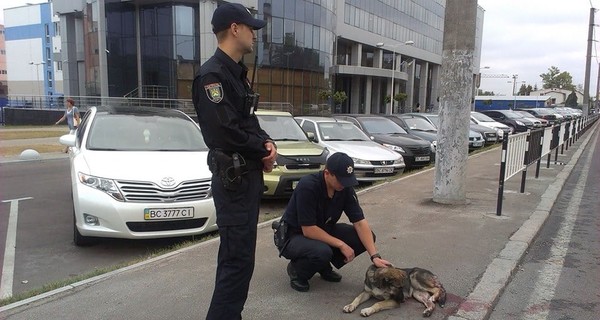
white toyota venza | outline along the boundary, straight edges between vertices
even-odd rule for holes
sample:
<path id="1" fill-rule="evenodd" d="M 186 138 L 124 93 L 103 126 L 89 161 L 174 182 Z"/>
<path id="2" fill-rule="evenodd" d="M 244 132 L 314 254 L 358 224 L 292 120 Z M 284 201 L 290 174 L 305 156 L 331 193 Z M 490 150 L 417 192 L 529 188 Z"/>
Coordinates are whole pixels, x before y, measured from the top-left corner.
<path id="1" fill-rule="evenodd" d="M 195 122 L 182 112 L 168 109 L 131 107 L 93 107 L 88 110 L 75 134 L 60 137 L 60 142 L 69 147 L 74 219 L 74 243 L 79 246 L 92 244 L 100 237 L 142 239 L 197 235 L 217 229 L 215 211 L 211 190 L 211 174 L 207 165 L 207 155 L 208 151 L 199 128 Z"/>

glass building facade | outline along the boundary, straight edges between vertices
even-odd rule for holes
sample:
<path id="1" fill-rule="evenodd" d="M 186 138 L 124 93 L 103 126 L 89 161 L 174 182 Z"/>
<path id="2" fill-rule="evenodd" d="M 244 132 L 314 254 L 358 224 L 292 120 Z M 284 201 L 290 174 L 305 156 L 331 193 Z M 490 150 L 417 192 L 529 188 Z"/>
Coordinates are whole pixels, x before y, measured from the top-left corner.
<path id="1" fill-rule="evenodd" d="M 347 100 L 336 105 L 334 111 L 358 113 L 389 113 L 391 106 L 388 101 L 392 93 L 406 93 L 406 99 L 395 105 L 409 108 L 400 111 L 409 111 L 417 104 L 427 107 L 436 103 L 439 71 L 441 63 L 445 0 L 240 0 L 260 19 L 265 19 L 267 26 L 257 32 L 257 46 L 254 54 L 245 55 L 244 61 L 250 70 L 249 77 L 254 80 L 254 88 L 261 96 L 261 102 L 293 104 L 295 113 L 301 113 L 308 108 L 333 103 L 322 98 L 321 91 L 342 91 L 348 96 Z M 89 95 L 151 97 L 147 88 L 160 98 L 190 99 L 192 81 L 200 65 L 214 53 L 217 43 L 210 24 L 213 11 L 226 0 L 81 0 L 81 11 L 75 7 L 79 1 L 63 0 L 52 0 L 64 21 L 65 37 L 76 38 L 78 55 L 67 53 L 62 59 L 77 59 L 77 70 L 67 72 L 65 94 L 74 95 L 76 83 L 86 83 L 75 95 Z M 481 44 L 481 27 L 483 8 L 479 9 L 478 16 L 477 60 Z"/>

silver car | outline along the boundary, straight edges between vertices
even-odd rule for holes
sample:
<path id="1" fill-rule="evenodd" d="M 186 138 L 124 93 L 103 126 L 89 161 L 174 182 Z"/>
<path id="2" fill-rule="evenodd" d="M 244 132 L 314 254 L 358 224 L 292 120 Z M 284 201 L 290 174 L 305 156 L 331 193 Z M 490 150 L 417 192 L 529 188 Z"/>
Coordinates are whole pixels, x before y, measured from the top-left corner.
<path id="1" fill-rule="evenodd" d="M 363 132 L 353 124 L 349 122 L 326 117 L 296 117 L 296 120 L 311 139 L 316 143 L 328 149 L 332 154 L 336 152 L 343 152 L 347 154 L 354 160 L 355 166 L 355 173 L 359 181 L 374 181 L 384 179 L 388 177 L 400 174 L 404 171 L 405 165 L 403 158 L 401 155 L 373 141 Z"/>

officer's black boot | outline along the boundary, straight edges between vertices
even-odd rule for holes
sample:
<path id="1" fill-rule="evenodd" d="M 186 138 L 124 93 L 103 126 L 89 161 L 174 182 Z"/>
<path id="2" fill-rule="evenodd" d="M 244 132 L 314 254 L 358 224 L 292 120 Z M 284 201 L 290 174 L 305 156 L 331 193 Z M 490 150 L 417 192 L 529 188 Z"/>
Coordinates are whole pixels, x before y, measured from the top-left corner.
<path id="1" fill-rule="evenodd" d="M 342 278 L 342 276 L 338 273 L 334 271 L 330 265 L 326 268 L 318 273 L 320 274 L 322 279 L 329 282 L 340 282 Z"/>
<path id="2" fill-rule="evenodd" d="M 290 278 L 290 284 L 293 289 L 300 292 L 305 292 L 309 290 L 309 284 L 307 280 L 299 279 L 296 270 L 295 270 L 290 262 L 287 267 L 287 272 Z"/>

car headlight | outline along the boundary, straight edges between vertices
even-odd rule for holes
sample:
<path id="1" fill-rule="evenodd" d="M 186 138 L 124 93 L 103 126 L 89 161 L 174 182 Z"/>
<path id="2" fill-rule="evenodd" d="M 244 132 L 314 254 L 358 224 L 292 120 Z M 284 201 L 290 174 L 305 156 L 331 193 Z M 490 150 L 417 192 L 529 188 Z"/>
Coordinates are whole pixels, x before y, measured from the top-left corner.
<path id="1" fill-rule="evenodd" d="M 517 120 L 515 121 L 517 125 L 521 126 L 525 126 L 526 125 L 522 122 Z"/>
<path id="2" fill-rule="evenodd" d="M 405 163 L 403 158 L 404 157 L 400 155 L 400 158 L 394 161 L 394 165 L 405 165 Z"/>
<path id="3" fill-rule="evenodd" d="M 432 152 L 435 152 L 437 147 L 437 140 L 435 140 L 430 144 L 430 148 Z"/>
<path id="4" fill-rule="evenodd" d="M 79 181 L 83 184 L 89 187 L 102 191 L 106 193 L 115 199 L 119 201 L 124 201 L 124 198 L 116 184 L 113 180 L 84 174 L 80 172 L 79 175 Z"/>
<path id="5" fill-rule="evenodd" d="M 357 158 L 352 157 L 352 159 L 355 165 L 371 165 L 371 163 L 370 161 Z"/>
<path id="6" fill-rule="evenodd" d="M 388 144 L 384 144 L 382 145 L 394 151 L 401 152 L 401 153 L 405 153 L 405 151 L 402 147 L 394 145 Z"/>

